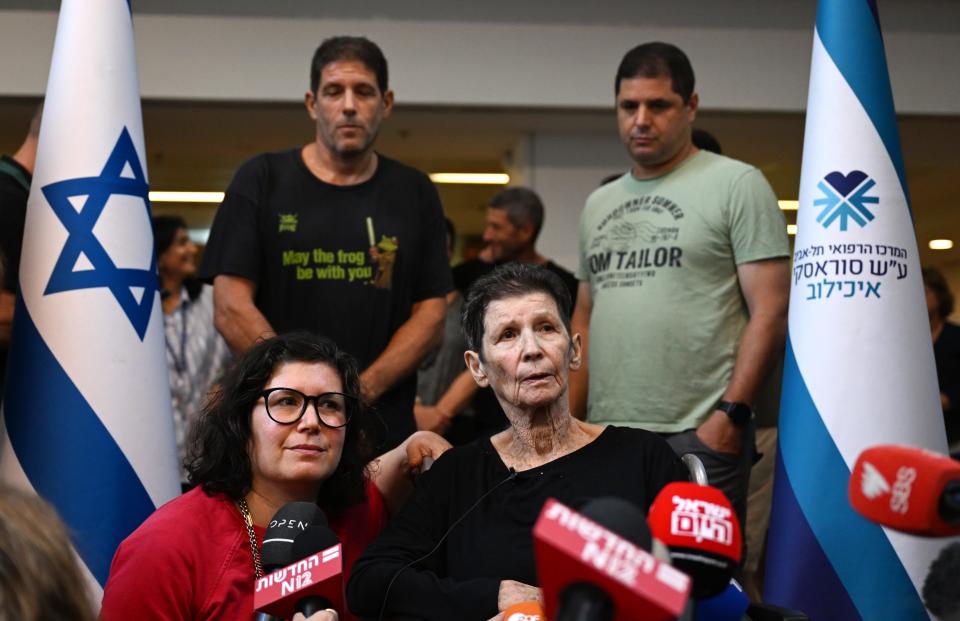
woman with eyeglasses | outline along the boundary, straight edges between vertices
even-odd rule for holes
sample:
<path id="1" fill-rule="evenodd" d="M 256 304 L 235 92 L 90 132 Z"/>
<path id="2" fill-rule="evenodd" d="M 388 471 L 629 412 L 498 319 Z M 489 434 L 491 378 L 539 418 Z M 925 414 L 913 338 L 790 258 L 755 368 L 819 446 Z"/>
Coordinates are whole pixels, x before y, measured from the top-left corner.
<path id="1" fill-rule="evenodd" d="M 437 458 L 450 444 L 430 432 L 418 432 L 399 446 L 371 462 L 379 423 L 358 397 L 360 389 L 357 361 L 324 338 L 304 333 L 275 336 L 250 348 L 228 372 L 194 428 L 186 468 L 194 489 L 160 508 L 121 544 L 115 556 L 104 592 L 101 620 L 251 619 L 255 580 L 262 575 L 259 552 L 266 526 L 279 508 L 294 500 L 316 502 L 324 511 L 343 548 L 345 580 L 356 558 L 404 501 L 411 488 L 408 474 L 426 458 Z M 330 621 L 339 618 L 329 610 L 312 615 L 309 621 Z M 342 610 L 340 618 L 351 618 Z"/>

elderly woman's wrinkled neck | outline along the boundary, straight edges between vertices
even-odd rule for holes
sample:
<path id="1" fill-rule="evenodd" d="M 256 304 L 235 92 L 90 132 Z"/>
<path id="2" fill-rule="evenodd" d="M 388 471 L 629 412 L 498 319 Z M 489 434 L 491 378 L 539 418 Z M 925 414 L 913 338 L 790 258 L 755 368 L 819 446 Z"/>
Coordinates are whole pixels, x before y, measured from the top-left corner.
<path id="1" fill-rule="evenodd" d="M 522 414 L 507 413 L 511 423 L 509 428 L 490 439 L 507 465 L 521 471 L 542 465 L 578 449 L 592 441 L 597 435 L 596 426 L 583 423 L 571 417 L 567 411 L 557 403 L 549 407 Z"/>

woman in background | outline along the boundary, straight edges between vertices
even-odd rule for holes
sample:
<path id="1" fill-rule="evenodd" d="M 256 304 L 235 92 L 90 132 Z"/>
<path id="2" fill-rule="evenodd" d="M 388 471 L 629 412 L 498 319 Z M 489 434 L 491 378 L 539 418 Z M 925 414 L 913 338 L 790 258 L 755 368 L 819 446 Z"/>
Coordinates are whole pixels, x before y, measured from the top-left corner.
<path id="1" fill-rule="evenodd" d="M 185 221 L 177 216 L 155 216 L 153 220 L 154 241 L 161 291 L 167 359 L 179 463 L 181 464 L 181 481 L 186 481 L 186 471 L 182 468 L 186 454 L 186 440 L 191 425 L 201 412 L 209 391 L 218 380 L 231 358 L 227 345 L 214 326 L 212 288 L 195 279 L 197 247 L 190 239 Z"/>

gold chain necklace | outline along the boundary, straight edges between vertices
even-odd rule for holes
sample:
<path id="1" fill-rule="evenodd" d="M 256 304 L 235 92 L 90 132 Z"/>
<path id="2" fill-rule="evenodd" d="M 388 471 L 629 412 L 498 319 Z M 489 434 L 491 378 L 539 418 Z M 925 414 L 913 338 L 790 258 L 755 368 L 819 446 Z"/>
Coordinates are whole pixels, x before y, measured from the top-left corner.
<path id="1" fill-rule="evenodd" d="M 241 497 L 237 503 L 245 525 L 249 539 L 255 573 L 255 579 L 259 580 L 263 574 L 261 562 L 260 553 L 257 546 L 253 522 L 245 497 Z"/>

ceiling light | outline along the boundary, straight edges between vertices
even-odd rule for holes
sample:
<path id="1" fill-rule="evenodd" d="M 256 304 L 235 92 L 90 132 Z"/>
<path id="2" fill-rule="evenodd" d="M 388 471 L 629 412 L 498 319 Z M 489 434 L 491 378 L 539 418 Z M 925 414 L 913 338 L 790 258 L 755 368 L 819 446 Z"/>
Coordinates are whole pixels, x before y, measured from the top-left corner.
<path id="1" fill-rule="evenodd" d="M 780 209 L 784 211 L 798 211 L 799 201 L 797 200 L 778 200 L 778 204 Z"/>
<path id="2" fill-rule="evenodd" d="M 953 248 L 954 244 L 953 240 L 947 239 L 934 239 L 929 241 L 928 245 L 930 249 L 935 250 L 948 250 Z"/>
<path id="3" fill-rule="evenodd" d="M 149 198 L 151 202 L 169 202 L 192 203 L 221 203 L 224 198 L 224 192 L 196 192 L 174 191 L 149 191 Z"/>
<path id="4" fill-rule="evenodd" d="M 498 185 L 507 185 L 510 181 L 510 175 L 503 173 L 434 173 L 429 175 L 431 180 L 435 183 L 440 184 L 475 184 Z"/>
<path id="5" fill-rule="evenodd" d="M 787 227 L 787 231 L 788 235 L 796 235 L 797 231 L 797 225 L 795 224 L 788 224 Z"/>

